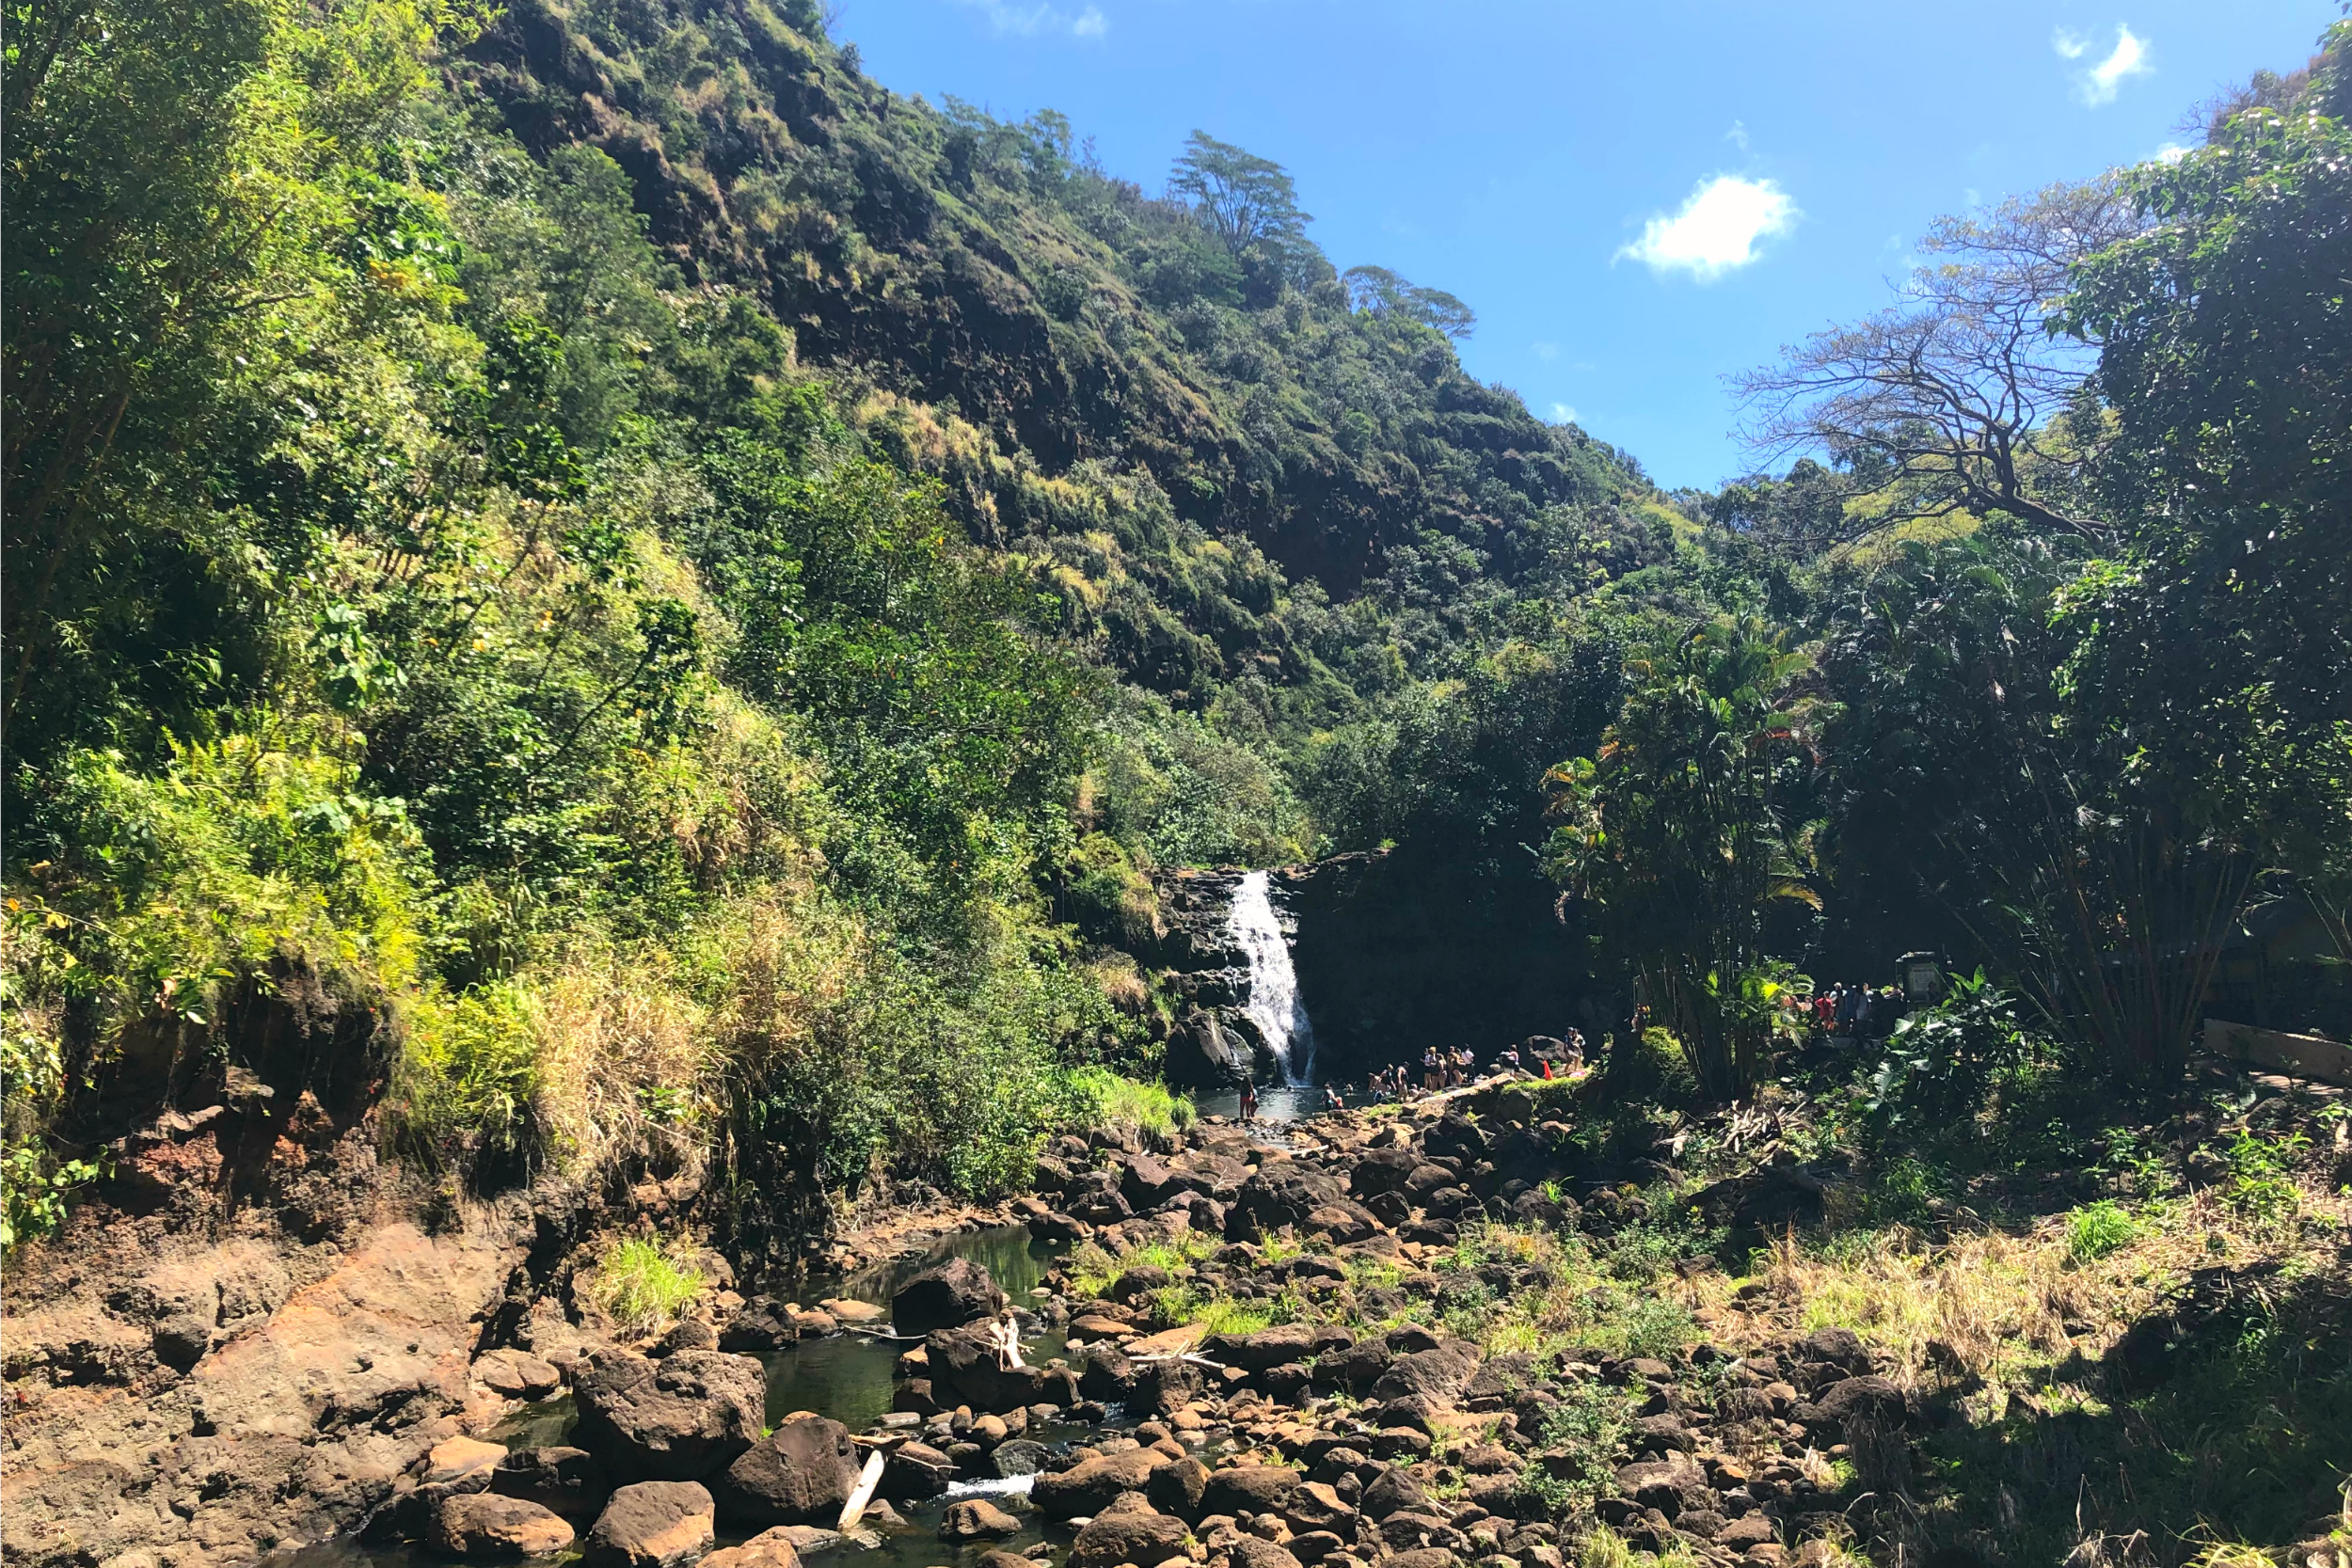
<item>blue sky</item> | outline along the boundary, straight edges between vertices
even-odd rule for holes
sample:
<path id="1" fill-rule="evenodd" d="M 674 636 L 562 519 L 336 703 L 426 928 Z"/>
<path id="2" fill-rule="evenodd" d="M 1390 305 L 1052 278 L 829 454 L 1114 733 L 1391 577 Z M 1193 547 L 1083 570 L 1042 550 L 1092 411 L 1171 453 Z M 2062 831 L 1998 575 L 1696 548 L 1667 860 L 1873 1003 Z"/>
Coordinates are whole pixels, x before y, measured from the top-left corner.
<path id="1" fill-rule="evenodd" d="M 1464 297 L 1481 320 L 1463 355 L 1473 374 L 1518 389 L 1540 416 L 1565 417 L 1637 456 L 1661 483 L 1710 485 L 1747 468 L 1722 375 L 1770 358 L 1779 344 L 1881 305 L 1922 228 L 1938 214 L 2158 153 L 2194 103 L 2259 69 L 2297 66 L 2339 10 L 2336 0 L 1979 0 L 1934 5 L 1874 0 L 847 0 L 835 31 L 860 46 L 867 73 L 902 93 L 955 94 L 1013 119 L 1042 106 L 1066 112 L 1111 170 L 1156 191 L 1184 137 L 1195 126 L 1283 163 L 1295 174 L 1314 237 L 1340 267 L 1375 262 Z"/>

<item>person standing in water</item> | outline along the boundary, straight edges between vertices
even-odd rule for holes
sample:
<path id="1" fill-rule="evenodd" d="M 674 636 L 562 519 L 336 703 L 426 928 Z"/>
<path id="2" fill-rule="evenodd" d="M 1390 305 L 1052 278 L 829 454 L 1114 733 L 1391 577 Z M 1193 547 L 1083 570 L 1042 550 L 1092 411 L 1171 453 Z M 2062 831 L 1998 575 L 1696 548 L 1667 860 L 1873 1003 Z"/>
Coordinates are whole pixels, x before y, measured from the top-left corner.
<path id="1" fill-rule="evenodd" d="M 1241 1119 L 1245 1124 L 1256 1119 L 1258 1106 L 1258 1096 L 1254 1081 L 1248 1081 L 1242 1086 L 1239 1110 Z"/>

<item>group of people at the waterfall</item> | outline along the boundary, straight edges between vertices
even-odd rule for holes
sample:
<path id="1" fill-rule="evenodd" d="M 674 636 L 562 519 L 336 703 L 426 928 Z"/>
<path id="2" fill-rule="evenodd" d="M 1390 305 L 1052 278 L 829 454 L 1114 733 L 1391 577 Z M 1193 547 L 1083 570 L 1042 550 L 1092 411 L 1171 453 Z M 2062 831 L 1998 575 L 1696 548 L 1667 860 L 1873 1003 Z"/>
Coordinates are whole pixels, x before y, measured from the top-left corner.
<path id="1" fill-rule="evenodd" d="M 1549 1080 L 1577 1077 L 1585 1069 L 1584 1042 L 1580 1031 L 1569 1029 L 1565 1037 L 1503 1046 L 1485 1066 L 1468 1044 L 1449 1049 L 1431 1045 L 1422 1052 L 1416 1079 L 1411 1064 L 1399 1063 L 1371 1073 L 1358 1096 L 1363 1103 L 1385 1103 L 1491 1082 L 1533 1078 Z M 1347 1085 L 1327 1082 L 1323 1085 L 1325 1110 L 1346 1109 L 1351 1092 Z M 1254 1085 L 1246 1085 L 1241 1093 L 1241 1120 L 1256 1119 L 1258 1099 Z"/>

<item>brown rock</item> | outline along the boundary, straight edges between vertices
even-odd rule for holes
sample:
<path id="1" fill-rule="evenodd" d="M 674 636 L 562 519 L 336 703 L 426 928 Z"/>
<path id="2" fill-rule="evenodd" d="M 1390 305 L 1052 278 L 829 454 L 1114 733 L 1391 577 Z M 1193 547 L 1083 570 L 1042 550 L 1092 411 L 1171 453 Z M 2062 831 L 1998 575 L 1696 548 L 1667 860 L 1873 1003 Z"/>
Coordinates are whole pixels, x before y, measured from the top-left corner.
<path id="1" fill-rule="evenodd" d="M 473 1381 L 506 1398 L 534 1400 L 550 1395 L 562 1386 L 561 1372 L 551 1364 L 530 1353 L 509 1348 L 492 1350 L 475 1360 L 469 1371 Z"/>
<path id="2" fill-rule="evenodd" d="M 789 1535 L 790 1527 L 780 1527 L 767 1531 L 739 1545 L 713 1551 L 702 1559 L 699 1568 L 800 1568 L 799 1554 Z"/>
<path id="3" fill-rule="evenodd" d="M 1287 1547 L 1261 1540 L 1244 1537 L 1233 1544 L 1228 1550 L 1227 1557 L 1232 1568 L 1300 1568 L 1299 1559 Z"/>
<path id="4" fill-rule="evenodd" d="M 764 1526 L 827 1521 L 838 1514 L 854 1486 L 860 1465 L 845 1425 L 821 1417 L 808 1416 L 788 1420 L 729 1464 L 715 1490 L 729 1518 Z"/>
<path id="5" fill-rule="evenodd" d="M 622 1350 L 596 1353 L 576 1380 L 580 1444 L 605 1458 L 620 1475 L 669 1481 L 699 1481 L 727 1465 L 760 1437 L 765 1405 L 765 1369 L 754 1357 L 711 1350 L 687 1350 L 656 1361 Z"/>
<path id="6" fill-rule="evenodd" d="M 1147 1490 L 1150 1500 L 1158 1510 L 1197 1521 L 1204 1512 L 1202 1501 L 1211 1472 L 1197 1459 L 1185 1456 L 1153 1471 L 1149 1479 Z"/>
<path id="7" fill-rule="evenodd" d="M 1200 1506 L 1207 1513 L 1280 1513 L 1294 1491 L 1302 1483 L 1299 1472 L 1287 1466 L 1263 1465 L 1238 1465 L 1210 1472 Z"/>
<path id="8" fill-rule="evenodd" d="M 528 1500 L 485 1493 L 444 1497 L 437 1511 L 432 1537 L 436 1548 L 446 1554 L 471 1560 L 545 1556 L 570 1548 L 576 1536 L 571 1525 L 547 1508 Z"/>
<path id="9" fill-rule="evenodd" d="M 1479 1353 L 1474 1345 L 1457 1341 L 1401 1356 L 1391 1363 L 1375 1381 L 1371 1393 L 1375 1400 L 1386 1401 L 1419 1395 L 1440 1406 L 1449 1406 L 1459 1398 L 1478 1370 Z"/>
<path id="10" fill-rule="evenodd" d="M 1170 1463 L 1162 1455 L 1149 1449 L 1139 1449 L 1111 1455 L 1096 1455 L 1063 1472 L 1039 1475 L 1032 1487 L 1032 1499 L 1049 1518 L 1064 1519 L 1099 1513 L 1120 1493 L 1144 1490 L 1155 1471 Z"/>
<path id="11" fill-rule="evenodd" d="M 492 1475 L 506 1457 L 507 1450 L 502 1445 L 464 1437 L 453 1437 L 435 1446 L 426 1455 L 426 1469 L 420 1481 L 427 1486 L 448 1486 L 456 1490 L 478 1490 L 489 1486 Z"/>
<path id="12" fill-rule="evenodd" d="M 1133 1564 L 1136 1568 L 1154 1568 L 1158 1564 L 1184 1556 L 1187 1528 L 1183 1520 L 1140 1508 L 1107 1510 L 1094 1517 L 1074 1538 L 1068 1559 L 1068 1568 L 1117 1568 L 1120 1564 Z"/>
<path id="13" fill-rule="evenodd" d="M 1293 1530 L 1302 1533 L 1322 1530 L 1351 1535 L 1357 1511 L 1343 1501 L 1333 1487 L 1325 1482 L 1311 1481 L 1299 1484 L 1287 1495 L 1280 1506 L 1281 1516 Z"/>
<path id="14" fill-rule="evenodd" d="M 915 1275 L 894 1295 L 891 1307 L 892 1324 L 898 1334 L 910 1337 L 929 1335 L 934 1329 L 956 1327 L 996 1316 L 1005 1307 L 1009 1298 L 984 1267 L 966 1259 L 958 1258 Z"/>
<path id="15" fill-rule="evenodd" d="M 646 1481 L 616 1489 L 589 1533 L 581 1561 L 583 1568 L 682 1568 L 700 1560 L 715 1540 L 715 1510 L 709 1491 L 698 1483 L 688 1481 Z"/>
<path id="16" fill-rule="evenodd" d="M 958 1541 L 1008 1538 L 1020 1533 L 1022 1527 L 1019 1521 L 986 1498 L 967 1498 L 949 1505 L 945 1513 L 939 1533 L 944 1540 Z"/>
<path id="17" fill-rule="evenodd" d="M 923 1443 L 909 1440 L 890 1454 L 882 1484 L 883 1495 L 895 1498 L 914 1498 L 936 1497 L 945 1493 L 958 1467 L 945 1453 Z"/>

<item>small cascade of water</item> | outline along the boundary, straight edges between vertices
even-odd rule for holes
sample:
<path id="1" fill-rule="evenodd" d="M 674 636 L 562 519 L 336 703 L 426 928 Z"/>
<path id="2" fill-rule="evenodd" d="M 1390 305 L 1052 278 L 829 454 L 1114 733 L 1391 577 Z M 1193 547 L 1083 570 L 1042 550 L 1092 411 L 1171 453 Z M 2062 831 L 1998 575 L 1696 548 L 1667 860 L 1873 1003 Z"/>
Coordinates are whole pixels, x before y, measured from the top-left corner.
<path id="1" fill-rule="evenodd" d="M 1312 1030 L 1299 990 L 1290 951 L 1271 902 L 1269 873 L 1260 870 L 1247 873 L 1236 890 L 1231 911 L 1231 934 L 1247 955 L 1248 963 L 1248 993 L 1245 1010 L 1278 1055 L 1286 1084 L 1301 1086 L 1310 1081 L 1314 1046 Z"/>

